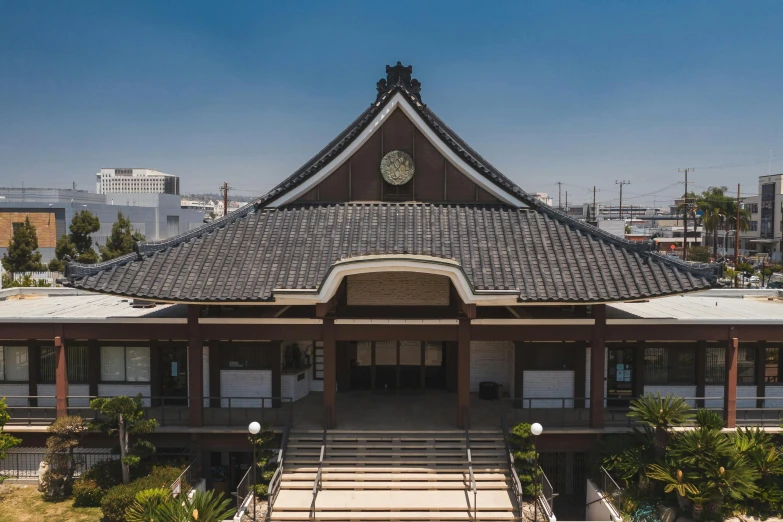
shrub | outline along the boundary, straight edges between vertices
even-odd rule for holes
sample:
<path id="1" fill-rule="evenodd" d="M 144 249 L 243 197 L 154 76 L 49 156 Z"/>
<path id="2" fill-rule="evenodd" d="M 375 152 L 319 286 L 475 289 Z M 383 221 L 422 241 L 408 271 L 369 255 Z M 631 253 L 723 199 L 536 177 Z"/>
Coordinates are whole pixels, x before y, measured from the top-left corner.
<path id="1" fill-rule="evenodd" d="M 122 464 L 117 460 L 106 460 L 95 464 L 83 474 L 83 479 L 93 480 L 97 485 L 97 487 L 103 490 L 107 490 L 116 485 L 122 483 Z"/>
<path id="2" fill-rule="evenodd" d="M 128 484 L 118 484 L 107 491 L 101 502 L 101 508 L 105 519 L 109 521 L 120 522 L 125 520 L 125 512 L 133 503 L 137 493 L 147 489 L 163 488 L 168 489 L 183 471 L 178 468 L 163 466 L 153 468 L 148 475 L 135 480 Z M 185 491 L 186 486 L 182 485 Z"/>
<path id="3" fill-rule="evenodd" d="M 171 495 L 169 489 L 159 488 L 146 489 L 137 493 L 131 506 L 126 510 L 125 515 L 127 522 L 147 522 L 158 519 L 158 511 L 161 505 L 171 501 Z"/>
<path id="4" fill-rule="evenodd" d="M 254 489 L 256 496 L 260 499 L 266 499 L 268 496 L 268 484 L 264 483 L 260 483 L 255 485 Z"/>
<path id="5" fill-rule="evenodd" d="M 74 507 L 100 507 L 103 498 L 105 494 L 106 490 L 100 488 L 95 480 L 82 478 L 75 481 L 73 487 Z"/>

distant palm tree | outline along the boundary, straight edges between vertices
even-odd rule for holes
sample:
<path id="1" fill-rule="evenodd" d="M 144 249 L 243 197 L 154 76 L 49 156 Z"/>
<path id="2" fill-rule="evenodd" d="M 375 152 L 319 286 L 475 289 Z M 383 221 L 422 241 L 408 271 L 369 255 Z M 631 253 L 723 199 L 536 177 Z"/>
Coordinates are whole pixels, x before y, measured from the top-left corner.
<path id="1" fill-rule="evenodd" d="M 739 209 L 739 227 L 737 227 L 737 204 L 735 200 L 731 199 L 726 204 L 724 224 L 725 228 L 725 240 L 724 245 L 728 254 L 728 239 L 729 231 L 739 229 L 740 232 L 748 231 L 750 228 L 750 213 L 748 209 Z M 739 252 L 735 252 L 735 256 L 738 256 Z"/>

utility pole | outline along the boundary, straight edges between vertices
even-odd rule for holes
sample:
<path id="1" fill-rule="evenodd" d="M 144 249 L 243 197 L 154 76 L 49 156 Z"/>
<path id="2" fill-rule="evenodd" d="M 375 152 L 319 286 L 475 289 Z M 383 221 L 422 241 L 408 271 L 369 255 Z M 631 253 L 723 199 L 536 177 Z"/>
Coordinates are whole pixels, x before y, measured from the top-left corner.
<path id="1" fill-rule="evenodd" d="M 684 185 L 685 189 L 684 196 L 684 227 L 683 256 L 683 260 L 687 260 L 688 236 L 688 213 L 690 210 L 690 205 L 688 202 L 688 173 L 694 171 L 694 168 L 686 168 L 684 169 L 678 169 L 678 172 L 684 172 L 685 179 L 684 180 Z"/>
<path id="2" fill-rule="evenodd" d="M 616 184 L 620 184 L 620 202 L 619 213 L 619 217 L 622 221 L 623 217 L 622 200 L 623 191 L 623 187 L 625 184 L 629 184 L 632 182 L 628 181 L 624 181 L 626 180 L 620 181 L 616 180 Z"/>
<path id="3" fill-rule="evenodd" d="M 740 218 L 741 214 L 740 201 L 740 184 L 738 184 L 737 197 L 736 205 L 737 207 L 736 221 L 735 240 L 735 267 L 739 260 L 740 234 Z"/>
<path id="4" fill-rule="evenodd" d="M 224 182 L 219 188 L 223 196 L 224 207 L 223 216 L 226 216 L 228 212 L 228 196 L 229 190 L 231 190 L 234 188 L 229 186 L 227 182 Z"/>
<path id="5" fill-rule="evenodd" d="M 559 181 L 555 183 L 558 185 L 558 209 L 561 210 L 562 210 L 561 199 L 561 194 L 562 182 Z"/>
<path id="6" fill-rule="evenodd" d="M 597 222 L 597 217 L 596 196 L 596 188 L 594 185 L 593 190 L 593 220 Z"/>
<path id="7" fill-rule="evenodd" d="M 565 196 L 565 211 L 568 212 L 568 191 L 566 191 Z"/>

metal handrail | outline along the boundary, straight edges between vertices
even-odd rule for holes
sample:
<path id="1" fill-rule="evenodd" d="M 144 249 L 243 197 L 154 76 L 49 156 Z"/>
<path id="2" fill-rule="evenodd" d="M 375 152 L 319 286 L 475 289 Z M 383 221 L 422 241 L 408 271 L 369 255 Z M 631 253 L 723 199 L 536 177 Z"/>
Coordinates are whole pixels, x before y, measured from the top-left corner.
<path id="1" fill-rule="evenodd" d="M 192 487 L 192 469 L 196 468 L 197 460 L 195 459 L 188 464 L 188 465 L 178 477 L 174 481 L 169 488 L 174 498 L 177 498 L 181 493 L 183 479 Z"/>
<path id="2" fill-rule="evenodd" d="M 621 513 L 619 500 L 623 492 L 623 488 L 620 487 L 605 468 L 602 465 L 599 469 L 600 473 L 599 477 L 602 483 L 598 484 L 604 495 L 597 500 L 606 500 L 619 515 Z"/>
<path id="3" fill-rule="evenodd" d="M 327 433 L 327 428 L 324 428 L 323 432 L 322 441 L 320 452 L 319 464 L 312 490 L 312 494 L 313 496 L 310 509 L 310 516 L 312 521 L 315 522 L 315 508 L 317 496 L 322 486 L 322 478 L 323 462 L 325 453 L 325 449 Z"/>
<path id="4" fill-rule="evenodd" d="M 238 484 L 236 492 L 237 498 L 237 512 L 239 512 L 247 499 L 248 499 L 248 493 L 250 489 L 249 483 L 251 480 L 251 474 L 253 467 L 256 463 L 252 463 L 243 477 Z"/>
<path id="5" fill-rule="evenodd" d="M 522 521 L 523 489 L 514 465 L 514 458 L 508 440 L 508 428 L 505 414 L 501 409 L 501 426 L 503 435 L 508 468 L 511 477 L 513 498 L 514 498 L 519 515 L 518 519 Z"/>
<path id="6" fill-rule="evenodd" d="M 541 467 L 539 465 L 538 470 L 541 480 L 541 484 L 537 499 L 547 517 L 551 520 L 554 517 L 553 504 L 554 497 L 559 494 L 554 493 L 551 483 Z"/>
<path id="7" fill-rule="evenodd" d="M 466 487 L 466 493 L 468 490 L 468 486 L 472 489 L 474 498 L 473 507 L 473 521 L 477 522 L 477 487 L 473 470 L 471 448 L 470 437 L 468 428 L 465 426 L 465 435 L 467 459 L 468 469 L 470 482 Z M 465 417 L 465 408 L 463 408 L 463 420 Z"/>
<path id="8" fill-rule="evenodd" d="M 268 506 L 266 520 L 271 520 L 272 513 L 274 508 L 274 504 L 278 495 L 284 471 L 284 465 L 285 453 L 287 449 L 288 441 L 293 421 L 293 415 L 290 411 L 282 437 L 281 447 L 278 453 L 278 466 L 268 486 Z"/>

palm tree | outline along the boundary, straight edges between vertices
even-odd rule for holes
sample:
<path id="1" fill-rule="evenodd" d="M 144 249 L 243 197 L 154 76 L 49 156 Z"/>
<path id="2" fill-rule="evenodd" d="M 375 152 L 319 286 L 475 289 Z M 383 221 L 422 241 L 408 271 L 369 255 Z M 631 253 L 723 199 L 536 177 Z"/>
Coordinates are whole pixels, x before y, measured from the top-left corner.
<path id="1" fill-rule="evenodd" d="M 725 217 L 723 221 L 725 228 L 725 241 L 724 245 L 728 254 L 728 240 L 729 230 L 737 230 L 737 205 L 736 201 L 732 199 L 728 199 L 725 203 Z M 748 209 L 740 209 L 739 214 L 739 231 L 742 232 L 750 230 L 750 213 Z M 735 252 L 735 259 L 738 259 L 738 252 Z"/>
<path id="2" fill-rule="evenodd" d="M 710 238 L 713 246 L 713 257 L 717 257 L 717 245 L 718 229 L 725 217 L 724 204 L 728 198 L 724 195 L 728 187 L 723 186 L 719 187 L 710 187 L 699 196 L 696 202 L 696 209 L 701 212 L 702 223 L 706 233 L 705 236 Z"/>
<path id="3" fill-rule="evenodd" d="M 628 416 L 654 429 L 654 446 L 656 459 L 663 459 L 666 453 L 666 448 L 669 437 L 669 430 L 674 426 L 682 424 L 693 416 L 689 413 L 690 407 L 682 398 L 669 395 L 662 397 L 659 392 L 655 395 L 647 394 L 631 402 L 630 411 Z"/>

